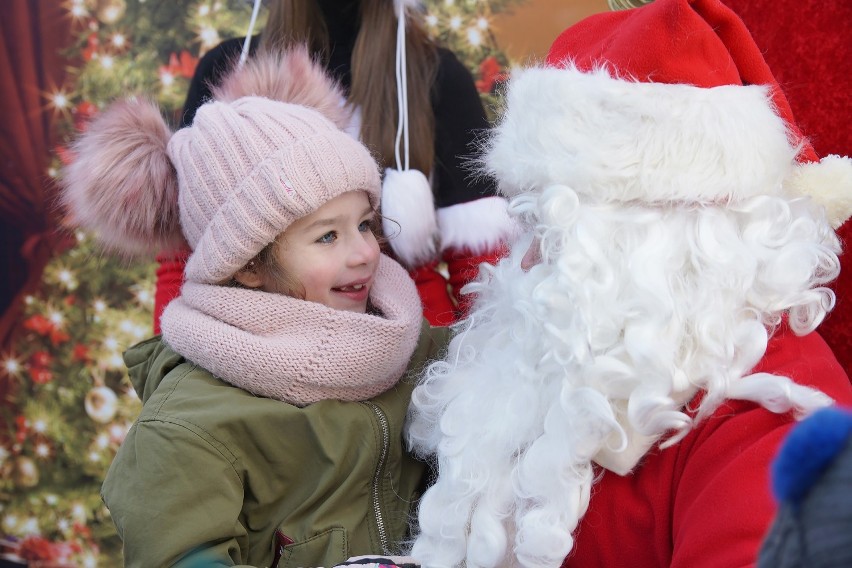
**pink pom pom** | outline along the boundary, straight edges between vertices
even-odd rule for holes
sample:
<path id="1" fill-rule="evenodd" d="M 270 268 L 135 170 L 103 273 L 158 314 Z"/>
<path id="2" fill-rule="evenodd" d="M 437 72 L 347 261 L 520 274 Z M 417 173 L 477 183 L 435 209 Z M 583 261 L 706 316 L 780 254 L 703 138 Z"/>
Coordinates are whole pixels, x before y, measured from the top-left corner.
<path id="1" fill-rule="evenodd" d="M 127 254 L 151 253 L 157 250 L 175 248 L 183 242 L 179 222 L 177 177 L 166 150 L 171 133 L 155 104 L 145 101 L 126 101 L 115 103 L 93 120 L 84 134 L 79 137 L 72 146 L 75 161 L 63 171 L 61 201 L 70 214 L 72 222 L 84 229 L 92 231 L 105 248 Z"/>
<path id="2" fill-rule="evenodd" d="M 281 52 L 260 52 L 254 57 L 247 60 L 243 67 L 233 69 L 223 80 L 219 86 L 213 88 L 213 95 L 216 100 L 230 102 L 245 96 L 258 96 L 282 102 L 307 106 L 316 110 L 330 120 L 339 128 L 346 128 L 350 119 L 350 111 L 345 105 L 345 97 L 336 83 L 329 77 L 321 66 L 314 62 L 304 45 Z"/>

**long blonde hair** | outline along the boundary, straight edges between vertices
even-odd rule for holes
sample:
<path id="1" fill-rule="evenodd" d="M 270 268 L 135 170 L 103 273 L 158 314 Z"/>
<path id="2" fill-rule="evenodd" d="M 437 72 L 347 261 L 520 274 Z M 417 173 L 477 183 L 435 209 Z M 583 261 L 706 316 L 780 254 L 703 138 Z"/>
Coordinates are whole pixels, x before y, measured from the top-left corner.
<path id="1" fill-rule="evenodd" d="M 394 167 L 394 146 L 398 117 L 395 75 L 395 54 L 397 21 L 392 0 L 359 0 L 360 24 L 351 62 L 352 80 L 348 101 L 361 111 L 361 139 L 374 154 L 382 167 Z M 415 14 L 408 14 L 406 30 L 407 69 L 411 167 L 419 170 L 428 176 L 433 166 L 435 127 L 430 95 L 437 68 L 437 51 Z M 307 44 L 311 52 L 326 58 L 330 50 L 330 40 L 322 11 L 315 0 L 276 0 L 271 4 L 267 23 L 261 37 L 261 49 L 278 49 L 301 43 Z"/>

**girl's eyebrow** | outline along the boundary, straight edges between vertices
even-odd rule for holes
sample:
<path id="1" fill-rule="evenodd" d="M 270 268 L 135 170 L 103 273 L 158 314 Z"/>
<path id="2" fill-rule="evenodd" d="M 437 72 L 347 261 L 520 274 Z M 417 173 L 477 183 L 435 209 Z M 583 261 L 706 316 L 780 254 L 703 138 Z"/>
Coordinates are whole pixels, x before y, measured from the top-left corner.
<path id="1" fill-rule="evenodd" d="M 346 214 L 342 214 L 337 216 L 318 219 L 307 226 L 306 229 L 312 229 L 315 227 L 320 227 L 331 226 L 341 221 L 345 218 Z M 359 217 L 359 218 L 367 216 L 369 214 L 373 213 L 373 210 L 371 206 L 367 206 Z"/>

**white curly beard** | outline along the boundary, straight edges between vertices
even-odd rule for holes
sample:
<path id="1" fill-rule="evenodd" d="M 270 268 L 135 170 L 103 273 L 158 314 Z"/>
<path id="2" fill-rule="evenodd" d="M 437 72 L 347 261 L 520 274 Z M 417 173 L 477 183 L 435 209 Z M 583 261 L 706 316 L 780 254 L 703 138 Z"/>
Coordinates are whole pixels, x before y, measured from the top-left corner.
<path id="1" fill-rule="evenodd" d="M 837 237 L 809 201 L 759 197 L 734 206 L 655 207 L 581 204 L 576 193 L 564 186 L 552 186 L 536 196 L 517 197 L 511 207 L 535 229 L 496 268 L 485 267 L 473 291 L 479 295 L 470 318 L 458 329 L 444 361 L 431 364 L 414 393 L 407 432 L 412 449 L 422 456 L 437 459 L 440 474 L 419 505 L 419 530 L 410 553 L 426 567 L 559 566 L 573 546 L 572 534 L 587 509 L 595 477 L 594 462 L 620 473 L 628 472 L 651 446 L 667 435 L 662 447 L 675 443 L 727 398 L 753 400 L 776 412 L 806 413 L 829 402 L 827 397 L 781 377 L 747 374 L 765 353 L 768 337 L 786 314 L 790 327 L 800 335 L 812 331 L 834 304 L 833 292 L 819 286 L 835 278 L 839 270 Z M 542 262 L 524 273 L 519 264 L 530 242 L 540 242 Z M 700 388 L 706 392 L 694 420 L 684 412 L 684 406 Z"/>

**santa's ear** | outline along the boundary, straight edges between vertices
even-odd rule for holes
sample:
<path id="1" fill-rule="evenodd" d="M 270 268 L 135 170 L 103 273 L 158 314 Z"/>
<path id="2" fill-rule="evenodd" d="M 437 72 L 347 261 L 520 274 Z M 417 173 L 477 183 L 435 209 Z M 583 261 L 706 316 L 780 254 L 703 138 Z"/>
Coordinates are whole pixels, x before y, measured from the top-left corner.
<path id="1" fill-rule="evenodd" d="M 245 266 L 238 271 L 234 276 L 234 280 L 241 285 L 247 288 L 255 289 L 263 287 L 264 279 L 263 273 L 260 269 L 256 261 L 252 260 Z"/>

